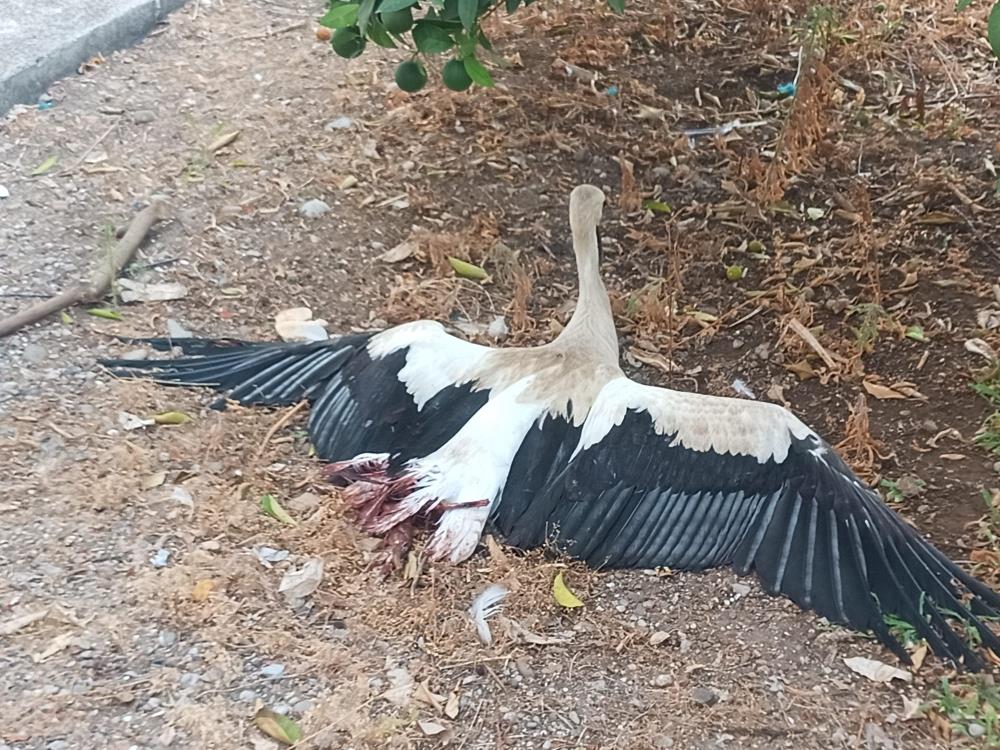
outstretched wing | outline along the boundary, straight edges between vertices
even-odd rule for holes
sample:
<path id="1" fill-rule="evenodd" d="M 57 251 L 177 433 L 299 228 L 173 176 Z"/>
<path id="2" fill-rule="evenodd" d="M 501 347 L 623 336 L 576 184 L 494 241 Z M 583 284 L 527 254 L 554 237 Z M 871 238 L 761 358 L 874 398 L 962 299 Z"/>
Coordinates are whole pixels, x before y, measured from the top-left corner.
<path id="1" fill-rule="evenodd" d="M 905 662 L 908 653 L 887 629 L 884 615 L 895 614 L 912 623 L 937 654 L 978 670 L 983 662 L 946 621 L 949 616 L 972 624 L 987 647 L 1000 654 L 1000 641 L 977 615 L 996 615 L 1000 605 L 997 594 L 945 557 L 883 503 L 820 438 L 786 410 L 771 404 L 677 392 L 640 385 L 621 377 L 606 385 L 588 414 L 570 460 L 557 471 L 536 471 L 538 486 L 530 503 L 517 502 L 518 494 L 505 494 L 494 514 L 498 527 L 511 543 L 529 548 L 554 539 L 565 551 L 592 564 L 615 567 L 699 569 L 731 563 L 741 574 L 754 571 L 768 592 L 779 593 L 837 623 L 873 632 Z"/>
<path id="2" fill-rule="evenodd" d="M 101 362 L 119 377 L 145 377 L 169 385 L 209 386 L 225 393 L 227 398 L 245 405 L 286 405 L 306 399 L 312 402 L 308 432 L 319 457 L 333 461 L 346 460 L 362 453 L 387 453 L 397 462 L 434 451 L 446 442 L 487 400 L 490 392 L 480 386 L 476 371 L 491 349 L 450 336 L 438 322 L 419 321 L 374 334 L 349 335 L 322 342 L 296 343 L 190 339 L 146 341 L 160 350 L 178 346 L 189 356 L 165 360 L 109 360 Z M 219 399 L 214 406 L 224 407 L 225 399 Z"/>

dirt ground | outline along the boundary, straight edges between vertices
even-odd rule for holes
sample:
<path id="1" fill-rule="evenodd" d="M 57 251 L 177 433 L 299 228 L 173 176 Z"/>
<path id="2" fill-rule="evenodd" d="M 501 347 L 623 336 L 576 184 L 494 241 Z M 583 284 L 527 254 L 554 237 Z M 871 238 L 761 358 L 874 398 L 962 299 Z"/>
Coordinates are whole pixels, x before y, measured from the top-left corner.
<path id="1" fill-rule="evenodd" d="M 896 662 L 870 639 L 825 624 L 731 573 L 594 572 L 534 553 L 484 551 L 462 566 L 435 565 L 385 580 L 365 567 L 374 552 L 308 454 L 303 411 L 207 410 L 208 394 L 112 380 L 94 360 L 135 350 L 114 335 L 164 335 L 178 325 L 197 334 L 273 339 L 275 312 L 305 304 L 335 332 L 433 316 L 485 341 L 485 326 L 503 315 L 512 344 L 544 340 L 567 319 L 574 278 L 565 217 L 568 190 L 586 180 L 607 190 L 606 268 L 631 375 L 647 382 L 732 396 L 737 378 L 759 397 L 785 402 L 832 442 L 936 543 L 995 583 L 998 557 L 982 497 L 1000 483 L 998 456 L 973 438 L 992 409 L 971 387 L 1000 341 L 997 69 L 984 46 L 984 9 L 955 15 L 952 1 L 844 7 L 800 81 L 795 104 L 774 94 L 795 76 L 806 6 L 763 2 L 637 4 L 621 19 L 594 5 L 540 4 L 492 29 L 509 64 L 494 90 L 457 95 L 436 87 L 410 97 L 392 86 L 393 53 L 343 63 L 313 39 L 315 5 L 299 0 L 192 2 L 140 46 L 93 63 L 52 89 L 52 106 L 21 108 L 0 125 L 0 316 L 62 288 L 106 255 L 117 230 L 156 192 L 170 196 L 174 219 L 159 226 L 129 273 L 135 280 L 184 284 L 181 300 L 117 305 L 117 322 L 75 309 L 0 341 L 0 514 L 0 750 L 95 748 L 273 748 L 253 719 L 262 706 L 286 714 L 303 729 L 302 748 L 935 748 L 1000 742 L 988 699 L 949 721 L 941 679 L 964 696 L 987 696 L 990 687 L 928 657 L 909 683 L 876 684 L 846 669 L 845 656 Z M 498 580 L 512 588 L 489 647 L 479 644 L 465 613 L 476 591 Z M 313 557 L 325 571 L 316 593 L 291 602 L 277 590 L 281 579 Z M 121 412 L 146 417 L 169 410 L 193 416 L 186 424 L 124 429 Z M 568 613 L 553 601 L 549 586 L 560 569 L 586 606 Z M 456 279 L 448 255 L 483 265 L 488 284 Z M 262 495 L 277 497 L 298 523 L 288 526 L 260 511 Z M 690 140 L 682 131 L 736 120 L 754 126 Z M 313 198 L 330 208 L 314 219 L 299 212 Z"/>

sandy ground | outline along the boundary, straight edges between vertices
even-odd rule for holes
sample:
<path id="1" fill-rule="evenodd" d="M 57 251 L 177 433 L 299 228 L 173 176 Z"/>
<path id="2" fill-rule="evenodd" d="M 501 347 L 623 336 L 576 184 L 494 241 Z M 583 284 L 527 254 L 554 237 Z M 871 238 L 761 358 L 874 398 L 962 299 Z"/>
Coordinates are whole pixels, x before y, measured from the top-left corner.
<path id="1" fill-rule="evenodd" d="M 788 272 L 836 280 L 809 297 L 819 320 L 835 319 L 839 299 L 865 288 L 845 256 L 856 228 L 815 231 L 805 220 L 733 218 L 733 191 L 709 171 L 741 160 L 730 143 L 688 154 L 686 139 L 662 136 L 648 153 L 628 145 L 643 122 L 624 124 L 633 102 L 607 105 L 551 71 L 555 54 L 600 68 L 611 81 L 690 56 L 689 74 L 712 63 L 713 34 L 681 36 L 647 54 L 643 35 L 680 22 L 648 11 L 621 28 L 633 51 L 605 68 L 582 30 L 533 14 L 522 29 L 524 62 L 497 91 L 463 99 L 437 89 L 410 100 L 392 89 L 390 62 L 374 56 L 345 65 L 314 41 L 308 2 L 195 3 L 138 48 L 112 56 L 53 88 L 52 109 L 24 109 L 0 124 L 0 253 L 0 315 L 60 289 L 106 255 L 114 235 L 154 193 L 170 196 L 174 218 L 157 229 L 130 273 L 139 281 L 183 283 L 183 299 L 119 306 L 120 322 L 72 310 L 0 342 L 0 443 L 5 485 L 0 505 L 0 749 L 275 747 L 253 722 L 260 707 L 287 714 L 301 726 L 309 747 L 604 748 L 945 748 L 940 722 L 911 716 L 914 704 L 932 703 L 945 666 L 929 661 L 911 683 L 874 684 L 847 670 L 842 658 L 862 655 L 895 663 L 872 640 L 828 626 L 725 570 L 701 574 L 597 573 L 534 554 L 484 552 L 460 567 L 435 566 L 386 581 L 365 567 L 373 552 L 308 454 L 301 413 L 206 409 L 208 395 L 113 381 L 94 364 L 97 357 L 136 350 L 113 336 L 166 334 L 169 320 L 197 334 L 271 338 L 274 313 L 307 304 L 336 331 L 427 315 L 446 316 L 473 333 L 502 314 L 516 342 L 543 338 L 567 313 L 565 200 L 570 186 L 583 179 L 605 186 L 617 202 L 628 189 L 608 144 L 618 139 L 644 185 L 657 184 L 654 163 L 676 165 L 655 191 L 679 205 L 669 225 L 654 225 L 618 204 L 608 221 L 613 290 L 632 369 L 650 382 L 665 382 L 665 341 L 684 374 L 671 376 L 677 386 L 725 392 L 734 377 L 791 400 L 831 439 L 845 438 L 845 418 L 861 390 L 858 372 L 830 378 L 814 355 L 784 335 L 780 307 L 748 319 L 719 271 L 749 230 L 784 251 Z M 988 101 L 973 98 L 959 137 L 931 144 L 963 194 L 988 205 L 976 212 L 941 186 L 918 194 L 919 210 L 967 212 L 973 224 L 876 222 L 867 239 L 885 251 L 882 284 L 907 289 L 905 257 L 925 259 L 905 312 L 935 338 L 929 358 L 917 341 L 889 333 L 860 360 L 886 386 L 914 379 L 929 400 L 872 401 L 872 436 L 898 455 L 868 456 L 867 469 L 887 478 L 920 473 L 931 492 L 901 501 L 941 544 L 964 559 L 978 542 L 979 488 L 996 482 L 992 456 L 969 441 L 988 409 L 966 386 L 977 361 L 961 341 L 996 333 L 976 326 L 976 312 L 989 307 L 996 260 L 977 238 L 994 230 L 996 206 L 980 165 L 992 147 Z M 477 590 L 497 580 L 513 589 L 490 648 L 479 644 L 464 613 Z M 916 158 L 890 165 L 871 131 L 876 216 L 899 217 L 896 183 L 922 168 Z M 662 85 L 634 85 L 632 93 L 667 111 L 673 134 L 688 123 L 689 90 L 679 74 Z M 317 592 L 292 602 L 277 591 L 284 574 L 318 557 L 325 567 Z M 495 278 L 489 287 L 455 280 L 441 259 L 447 253 L 485 264 Z M 799 205 L 819 203 L 838 177 L 818 171 L 791 186 Z M 194 418 L 186 424 L 125 429 L 121 412 L 144 417 L 176 409 Z M 558 569 L 586 604 L 579 612 L 561 611 L 548 591 Z M 839 317 L 822 334 L 826 345 L 849 356 L 851 319 Z M 298 523 L 286 526 L 259 510 L 265 493 L 279 498 Z M 683 247 L 681 297 L 659 296 L 675 265 L 678 233 Z M 400 264 L 380 257 L 410 236 L 421 249 Z M 773 267 L 751 263 L 745 289 L 773 282 Z M 299 209 L 318 198 L 330 211 L 309 219 Z M 553 28 L 557 46 L 547 50 L 532 34 Z M 804 361 L 821 377 L 801 381 L 793 367 Z M 923 150 L 888 126 L 876 131 Z M 236 139 L 213 153 L 209 146 L 233 131 Z M 691 305 L 726 321 L 716 326 Z M 931 68 L 934 85 L 949 78 Z"/>

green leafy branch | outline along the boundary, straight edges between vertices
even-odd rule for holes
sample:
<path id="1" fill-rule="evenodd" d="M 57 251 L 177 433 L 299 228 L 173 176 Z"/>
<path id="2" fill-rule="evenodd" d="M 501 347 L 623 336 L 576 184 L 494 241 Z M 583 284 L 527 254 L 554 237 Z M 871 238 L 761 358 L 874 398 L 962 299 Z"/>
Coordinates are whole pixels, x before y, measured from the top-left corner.
<path id="1" fill-rule="evenodd" d="M 432 56 L 450 54 L 451 58 L 442 67 L 442 80 L 446 87 L 455 91 L 464 91 L 474 84 L 487 88 L 494 85 L 492 76 L 481 60 L 481 50 L 492 52 L 492 45 L 482 29 L 483 21 L 502 7 L 511 15 L 520 7 L 530 5 L 536 0 L 362 0 L 355 2 L 344 0 L 330 0 L 329 9 L 319 21 L 320 25 L 332 30 L 331 46 L 339 56 L 350 59 L 361 55 L 369 42 L 385 48 L 404 48 L 412 50 L 412 56 L 396 68 L 395 80 L 400 89 L 410 92 L 420 91 L 427 83 L 427 71 L 422 59 Z M 615 13 L 623 13 L 625 0 L 606 0 Z"/>

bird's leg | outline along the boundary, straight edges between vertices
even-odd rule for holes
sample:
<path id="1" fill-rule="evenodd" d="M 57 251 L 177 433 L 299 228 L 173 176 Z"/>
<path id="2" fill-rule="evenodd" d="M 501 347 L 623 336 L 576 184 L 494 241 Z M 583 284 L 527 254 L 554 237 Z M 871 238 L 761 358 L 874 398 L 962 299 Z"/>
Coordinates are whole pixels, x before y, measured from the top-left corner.
<path id="1" fill-rule="evenodd" d="M 412 519 L 408 519 L 389 530 L 383 538 L 381 553 L 371 565 L 377 565 L 383 574 L 388 575 L 397 570 L 401 569 L 407 554 L 411 548 L 416 529 L 416 525 Z"/>
<path id="2" fill-rule="evenodd" d="M 476 500 L 438 505 L 435 510 L 442 510 L 437 526 L 425 550 L 426 554 L 433 560 L 441 560 L 446 559 L 452 563 L 458 563 L 468 558 L 476 549 L 489 516 L 491 502 L 487 500 Z"/>

